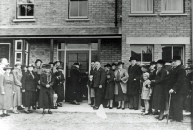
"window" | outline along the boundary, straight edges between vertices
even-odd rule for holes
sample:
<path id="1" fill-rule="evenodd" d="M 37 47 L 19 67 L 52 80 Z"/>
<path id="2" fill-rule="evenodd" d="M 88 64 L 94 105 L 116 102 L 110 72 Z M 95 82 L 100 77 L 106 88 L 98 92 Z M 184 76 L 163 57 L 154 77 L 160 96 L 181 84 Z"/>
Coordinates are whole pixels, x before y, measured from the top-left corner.
<path id="1" fill-rule="evenodd" d="M 161 9 L 163 10 L 160 12 L 165 13 L 184 13 L 184 5 L 183 0 L 162 0 Z"/>
<path id="2" fill-rule="evenodd" d="M 137 60 L 138 61 L 142 63 L 151 63 L 149 62 L 153 61 L 153 45 L 131 45 L 131 56 L 136 58 Z"/>
<path id="3" fill-rule="evenodd" d="M 153 0 L 131 0 L 131 13 L 153 13 Z"/>
<path id="4" fill-rule="evenodd" d="M 184 55 L 183 52 L 184 54 L 183 47 L 184 46 L 171 46 L 167 45 L 169 46 L 162 46 L 162 59 L 167 62 L 170 62 L 173 58 L 175 56 L 181 56 L 182 60 Z"/>
<path id="5" fill-rule="evenodd" d="M 11 44 L 9 43 L 0 43 L 0 58 L 6 58 L 10 63 L 11 58 L 10 60 L 10 56 Z"/>
<path id="6" fill-rule="evenodd" d="M 17 18 L 34 18 L 34 0 L 17 0 Z"/>
<path id="7" fill-rule="evenodd" d="M 23 40 L 15 40 L 15 63 L 22 63 L 22 56 L 23 44 Z M 27 49 L 26 47 L 25 49 Z"/>
<path id="8" fill-rule="evenodd" d="M 23 41 L 21 40 L 16 40 L 15 45 L 15 50 L 18 51 L 22 51 L 22 47 Z"/>
<path id="9" fill-rule="evenodd" d="M 22 52 L 16 52 L 15 55 L 15 63 L 22 63 Z"/>
<path id="10" fill-rule="evenodd" d="M 88 18 L 88 0 L 69 0 L 69 18 Z"/>

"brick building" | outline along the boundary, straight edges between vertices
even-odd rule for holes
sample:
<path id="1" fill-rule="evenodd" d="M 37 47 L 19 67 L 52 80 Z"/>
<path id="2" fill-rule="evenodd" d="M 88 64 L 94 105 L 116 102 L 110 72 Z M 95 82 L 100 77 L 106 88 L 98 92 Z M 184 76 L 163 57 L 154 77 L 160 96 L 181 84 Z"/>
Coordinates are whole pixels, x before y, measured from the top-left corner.
<path id="1" fill-rule="evenodd" d="M 167 61 L 170 61 L 174 55 L 181 55 L 184 62 L 191 58 L 192 48 L 191 43 L 191 37 L 192 31 L 191 26 L 192 22 L 191 4 L 191 0 L 0 0 L 0 57 L 6 57 L 10 62 L 13 65 L 18 62 L 25 64 L 33 63 L 38 58 L 42 59 L 44 63 L 57 60 L 63 61 L 65 76 L 68 79 L 71 65 L 75 62 L 79 62 L 83 65 L 81 68 L 82 72 L 89 70 L 89 63 L 93 60 L 97 60 L 101 61 L 103 65 L 107 63 L 117 62 L 123 60 L 126 64 L 126 68 L 129 64 L 129 60 L 130 56 L 135 56 L 140 63 L 148 63 L 152 60 L 156 61 L 162 58 Z"/>

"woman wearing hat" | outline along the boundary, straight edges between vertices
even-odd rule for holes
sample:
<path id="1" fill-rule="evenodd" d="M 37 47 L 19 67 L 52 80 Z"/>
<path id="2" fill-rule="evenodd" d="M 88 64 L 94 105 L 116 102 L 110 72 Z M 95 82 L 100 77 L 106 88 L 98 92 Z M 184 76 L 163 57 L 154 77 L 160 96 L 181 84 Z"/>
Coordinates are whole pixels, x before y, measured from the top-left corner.
<path id="1" fill-rule="evenodd" d="M 157 112 L 159 109 L 160 111 L 158 118 L 157 116 L 156 118 L 161 121 L 162 120 L 164 119 L 164 111 L 166 108 L 166 104 L 165 83 L 166 80 L 165 79 L 167 75 L 167 71 L 164 69 L 165 61 L 161 60 L 158 60 L 156 64 L 157 68 L 155 80 L 151 80 L 151 81 L 154 85 L 153 102 L 153 109 Z"/>
<path id="2" fill-rule="evenodd" d="M 45 114 L 45 109 L 48 109 L 48 114 L 52 114 L 51 110 L 49 109 L 53 108 L 54 104 L 53 106 L 53 88 L 52 88 L 54 83 L 54 79 L 51 73 L 51 66 L 49 64 L 45 64 L 41 67 L 43 68 L 43 72 L 40 76 L 40 83 L 41 87 L 40 90 L 40 94 L 39 98 L 38 105 L 40 108 L 43 108 L 43 113 L 41 114 Z"/>
<path id="3" fill-rule="evenodd" d="M 124 69 L 123 68 L 124 63 L 122 62 L 118 62 L 117 66 L 118 66 L 117 70 L 115 72 L 115 79 L 114 77 L 115 83 L 115 92 L 114 90 L 115 96 L 115 101 L 118 102 L 118 106 L 117 109 L 121 109 L 119 108 L 125 109 L 125 101 L 127 101 L 127 94 L 126 96 L 127 90 L 127 86 L 128 76 L 129 78 L 127 71 Z"/>
<path id="4" fill-rule="evenodd" d="M 43 70 L 42 67 L 42 60 L 38 59 L 35 61 L 35 67 L 33 71 L 36 73 L 38 83 L 37 86 L 36 99 L 36 103 L 34 107 L 33 105 L 33 109 L 36 109 L 38 103 L 40 90 L 40 75 L 41 75 Z"/>
<path id="5" fill-rule="evenodd" d="M 28 70 L 24 76 L 23 77 L 22 91 L 24 95 L 25 99 L 24 98 L 23 104 L 25 107 L 24 113 L 25 112 L 27 114 L 32 113 L 31 107 L 36 105 L 36 95 L 38 80 L 37 76 L 35 72 L 33 72 L 34 66 L 30 64 L 30 65 L 27 66 Z"/>
<path id="6" fill-rule="evenodd" d="M 12 68 L 13 67 L 6 67 L 4 68 L 5 72 L 3 76 L 4 77 L 0 77 L 3 79 L 0 85 L 1 86 L 0 105 L 0 109 L 3 110 L 3 116 L 11 116 L 9 115 L 7 110 L 10 110 L 8 109 L 13 108 L 13 95 L 15 94 L 14 83 L 14 79 L 13 74 L 10 73 Z"/>
<path id="7" fill-rule="evenodd" d="M 111 66 L 112 65 L 108 64 L 105 66 L 107 67 L 106 74 L 107 78 L 106 76 L 106 86 L 105 99 L 108 100 L 107 107 L 109 107 L 109 109 L 112 109 L 113 107 L 114 91 L 114 87 L 115 85 L 114 80 L 115 76 L 113 71 L 111 70 Z"/>
<path id="8" fill-rule="evenodd" d="M 53 73 L 57 72 L 57 67 L 61 65 L 62 63 L 63 62 L 58 60 L 54 62 L 53 71 Z"/>
<path id="9" fill-rule="evenodd" d="M 64 77 L 63 71 L 63 67 L 62 66 L 58 66 L 57 69 L 57 73 L 56 71 L 54 78 L 55 78 L 54 87 L 53 85 L 54 89 L 53 87 L 55 93 L 58 95 L 57 104 L 58 105 L 55 105 L 57 109 L 57 106 L 62 107 L 62 103 L 64 99 L 64 85 L 63 85 L 65 80 Z"/>
<path id="10" fill-rule="evenodd" d="M 22 64 L 19 63 L 15 64 L 15 67 L 12 72 L 13 72 L 14 80 L 15 80 L 14 85 L 16 91 L 14 97 L 14 107 L 13 112 L 17 114 L 20 112 L 16 111 L 18 110 L 16 109 L 20 107 L 21 109 L 22 101 L 22 95 L 21 91 L 22 85 L 22 76 L 21 65 Z"/>

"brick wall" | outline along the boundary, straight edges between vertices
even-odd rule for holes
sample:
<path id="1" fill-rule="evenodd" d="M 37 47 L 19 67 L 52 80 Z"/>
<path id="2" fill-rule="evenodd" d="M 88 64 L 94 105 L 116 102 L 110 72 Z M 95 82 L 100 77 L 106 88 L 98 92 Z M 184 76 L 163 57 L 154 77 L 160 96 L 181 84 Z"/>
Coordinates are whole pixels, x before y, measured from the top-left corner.
<path id="1" fill-rule="evenodd" d="M 110 63 L 110 64 L 114 62 L 117 63 L 119 61 L 121 61 L 121 40 L 115 39 L 102 39 L 101 44 L 100 60 L 100 61 L 102 65 L 103 66 L 108 63 Z"/>
<path id="2" fill-rule="evenodd" d="M 154 16 L 129 16 L 131 8 L 130 4 L 131 0 L 122 0 L 122 51 L 122 60 L 127 62 L 128 63 L 129 58 L 131 55 L 130 51 L 130 47 L 129 43 L 127 46 L 126 41 L 126 37 L 190 37 L 191 35 L 191 15 L 190 11 L 191 7 L 191 1 L 189 0 L 184 0 L 185 2 L 185 13 L 188 15 L 182 16 L 162 16 L 158 15 Z M 157 14 L 161 13 L 161 0 L 154 0 L 154 13 Z M 154 49 L 155 49 L 154 61 L 155 60 L 157 60 L 161 58 L 161 51 L 160 49 L 161 45 L 155 45 Z M 188 53 L 191 51 L 189 49 L 190 45 L 186 45 L 185 52 L 186 60 L 191 57 Z"/>
<path id="3" fill-rule="evenodd" d="M 44 64 L 46 64 L 50 62 L 50 41 L 48 40 L 41 40 L 35 39 L 37 40 L 32 40 L 28 41 L 30 44 L 30 51 L 29 64 L 31 64 L 35 63 L 36 59 L 38 59 L 38 58 L 42 60 Z"/>

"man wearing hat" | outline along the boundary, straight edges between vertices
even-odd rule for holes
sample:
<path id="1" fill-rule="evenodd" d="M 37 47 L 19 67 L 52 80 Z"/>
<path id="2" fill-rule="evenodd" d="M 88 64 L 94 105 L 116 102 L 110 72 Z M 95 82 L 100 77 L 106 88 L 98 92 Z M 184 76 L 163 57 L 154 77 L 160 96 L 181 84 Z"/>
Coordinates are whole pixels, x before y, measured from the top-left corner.
<path id="1" fill-rule="evenodd" d="M 45 112 L 46 114 L 45 109 L 48 109 L 48 114 L 52 114 L 51 110 L 49 109 L 53 108 L 54 104 L 53 106 L 53 89 L 52 89 L 54 82 L 54 78 L 53 78 L 51 73 L 50 70 L 51 66 L 49 64 L 45 64 L 41 67 L 43 68 L 43 72 L 40 76 L 40 85 L 41 85 L 39 98 L 38 105 L 41 108 L 43 108 L 43 113 L 41 114 L 45 114 Z"/>
<path id="2" fill-rule="evenodd" d="M 81 96 L 80 93 L 81 89 L 80 88 L 80 74 L 81 74 L 79 70 L 80 64 L 78 63 L 74 63 L 70 71 L 70 77 L 71 85 L 69 89 L 70 89 L 71 94 L 70 96 L 71 104 L 78 105 L 80 105 L 80 102 L 79 104 Z"/>
<path id="3" fill-rule="evenodd" d="M 137 65 L 137 61 L 135 57 L 130 57 L 130 60 L 129 60 L 131 64 L 128 69 L 129 79 L 127 83 L 127 93 L 129 97 L 129 108 L 132 109 L 137 110 L 138 108 L 139 93 L 140 89 L 140 81 L 141 73 L 142 75 L 141 69 L 139 65 Z"/>
<path id="4" fill-rule="evenodd" d="M 174 69 L 175 73 L 174 71 L 172 78 L 171 89 L 169 91 L 172 97 L 171 98 L 170 115 L 172 120 L 170 121 L 174 121 L 181 122 L 183 119 L 183 98 L 187 91 L 186 86 L 186 72 L 182 64 L 182 61 L 180 56 L 175 56 L 172 61 L 173 61 Z"/>

